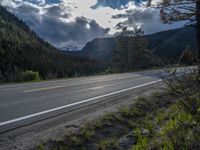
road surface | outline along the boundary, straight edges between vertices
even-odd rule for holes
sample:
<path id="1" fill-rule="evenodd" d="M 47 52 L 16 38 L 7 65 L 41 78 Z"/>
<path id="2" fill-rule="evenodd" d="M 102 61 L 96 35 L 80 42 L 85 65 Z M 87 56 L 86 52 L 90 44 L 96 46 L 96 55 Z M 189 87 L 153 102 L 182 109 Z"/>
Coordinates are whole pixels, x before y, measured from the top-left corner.
<path id="1" fill-rule="evenodd" d="M 30 83 L 11 85 L 0 85 L 0 132 L 4 132 L 8 130 L 12 129 L 41 120 L 43 120 L 66 112 L 81 107 L 97 103 L 101 101 L 108 101 L 108 104 L 110 99 L 114 100 L 121 95 L 127 93 L 131 93 L 135 90 L 139 90 L 143 87 L 147 87 L 150 85 L 155 85 L 162 81 L 160 73 L 163 72 L 160 70 L 154 70 L 150 71 L 144 71 L 132 73 L 128 73 L 108 75 L 95 76 L 91 77 L 84 77 L 71 79 L 59 80 L 36 83 Z M 181 74 L 186 70 L 184 69 L 178 71 L 178 74 Z M 166 73 L 162 73 L 163 75 Z"/>

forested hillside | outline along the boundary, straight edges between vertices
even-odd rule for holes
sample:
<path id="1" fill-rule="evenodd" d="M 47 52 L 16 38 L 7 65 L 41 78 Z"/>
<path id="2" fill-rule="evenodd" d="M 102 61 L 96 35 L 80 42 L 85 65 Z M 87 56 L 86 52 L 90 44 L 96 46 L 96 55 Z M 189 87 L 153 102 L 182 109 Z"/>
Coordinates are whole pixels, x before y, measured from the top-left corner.
<path id="1" fill-rule="evenodd" d="M 70 76 L 81 75 L 87 75 L 102 70 L 97 66 L 99 66 L 96 61 L 85 58 L 81 58 L 69 56 L 64 55 L 64 54 L 40 38 L 32 31 L 30 29 L 23 21 L 19 20 L 16 16 L 9 12 L 4 8 L 0 6 L 0 81 L 17 81 L 22 73 L 28 70 L 32 70 L 38 72 L 40 76 L 44 79 L 51 78 L 58 78 Z"/>
<path id="2" fill-rule="evenodd" d="M 190 47 L 194 54 L 197 50 L 196 29 L 193 27 L 188 27 L 186 28 L 176 29 L 157 33 L 145 36 L 145 37 L 148 41 L 148 45 L 147 48 L 153 52 L 153 54 L 163 61 L 165 63 L 172 63 L 176 61 L 180 56 L 183 51 L 188 47 Z M 113 37 L 115 38 L 102 38 L 96 39 L 90 42 L 85 46 L 81 52 L 74 52 L 74 55 L 88 56 L 88 57 L 96 59 L 100 61 L 107 61 L 108 63 L 112 62 L 113 58 L 113 52 L 116 48 L 118 44 L 118 37 Z"/>

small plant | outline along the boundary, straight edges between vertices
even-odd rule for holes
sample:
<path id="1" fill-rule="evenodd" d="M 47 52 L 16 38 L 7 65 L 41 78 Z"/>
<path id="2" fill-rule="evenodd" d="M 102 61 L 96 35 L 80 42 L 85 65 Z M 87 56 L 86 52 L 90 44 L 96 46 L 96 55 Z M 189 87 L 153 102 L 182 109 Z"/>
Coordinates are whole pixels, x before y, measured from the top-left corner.
<path id="1" fill-rule="evenodd" d="M 144 115 L 145 114 L 144 110 L 143 110 L 139 108 L 135 107 L 136 108 L 133 108 L 130 110 L 130 114 L 135 117 L 139 117 Z"/>
<path id="2" fill-rule="evenodd" d="M 166 141 L 163 146 L 163 150 L 174 150 L 174 148 L 172 144 L 168 141 Z"/>
<path id="3" fill-rule="evenodd" d="M 136 146 L 135 144 L 132 148 L 132 150 L 144 150 L 148 149 L 148 138 L 145 136 L 143 136 L 140 129 L 136 129 L 135 131 L 135 135 L 137 140 Z"/>
<path id="4" fill-rule="evenodd" d="M 83 132 L 83 136 L 86 140 L 90 140 L 91 139 L 93 135 L 93 131 L 86 130 Z"/>
<path id="5" fill-rule="evenodd" d="M 95 128 L 102 128 L 103 124 L 103 122 L 99 119 L 97 119 L 94 123 Z"/>
<path id="6" fill-rule="evenodd" d="M 130 115 L 130 109 L 127 107 L 121 107 L 119 110 L 122 114 L 123 115 L 127 117 Z"/>
<path id="7" fill-rule="evenodd" d="M 128 125 L 130 129 L 135 129 L 137 127 L 137 123 L 134 121 L 130 121 L 129 120 Z"/>
<path id="8" fill-rule="evenodd" d="M 83 139 L 87 141 L 89 141 L 92 137 L 94 134 L 94 124 L 90 122 L 87 123 L 83 126 L 80 128 L 80 134 Z"/>
<path id="9" fill-rule="evenodd" d="M 75 135 L 71 135 L 70 138 L 71 141 L 73 145 L 81 145 L 82 143 L 82 141 L 79 136 Z"/>
<path id="10" fill-rule="evenodd" d="M 116 73 L 118 72 L 114 69 L 115 68 L 109 67 L 105 70 L 105 74 L 109 74 Z"/>
<path id="11" fill-rule="evenodd" d="M 106 114 L 106 115 L 102 117 L 101 122 L 102 120 L 103 124 L 110 124 L 111 121 L 114 120 L 114 113 L 110 113 Z"/>
<path id="12" fill-rule="evenodd" d="M 166 117 L 164 113 L 163 112 L 159 112 L 156 117 L 156 121 L 159 125 L 162 121 L 163 123 L 164 118 Z"/>

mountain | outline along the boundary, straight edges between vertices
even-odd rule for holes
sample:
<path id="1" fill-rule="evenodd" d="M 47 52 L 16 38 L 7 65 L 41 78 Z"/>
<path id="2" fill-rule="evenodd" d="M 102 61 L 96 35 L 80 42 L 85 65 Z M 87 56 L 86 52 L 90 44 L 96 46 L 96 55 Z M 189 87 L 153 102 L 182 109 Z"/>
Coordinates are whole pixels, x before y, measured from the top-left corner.
<path id="1" fill-rule="evenodd" d="M 85 75 L 90 74 L 99 70 L 99 65 L 96 61 L 85 58 L 76 57 L 70 56 L 66 56 L 65 54 L 49 44 L 35 34 L 23 21 L 18 19 L 15 15 L 9 12 L 3 7 L 0 6 L 0 81 L 17 81 L 20 74 L 28 70 L 32 70 L 38 72 L 43 79 L 64 77 L 69 76 L 81 75 Z"/>
<path id="2" fill-rule="evenodd" d="M 153 54 L 162 60 L 166 63 L 170 63 L 175 61 L 179 58 L 181 54 L 189 45 L 193 52 L 194 52 L 198 51 L 197 50 L 196 29 L 193 27 L 189 27 L 185 28 L 177 29 L 166 31 L 144 36 L 146 37 L 149 42 L 148 46 L 147 48 L 153 52 Z M 115 38 L 101 38 L 95 39 L 92 41 L 86 44 L 86 46 L 79 52 L 74 52 L 73 54 L 75 55 L 86 56 L 90 58 L 96 59 L 96 60 L 105 62 L 109 63 L 112 61 L 113 51 L 117 47 L 118 43 L 118 37 L 113 37 Z"/>
<path id="3" fill-rule="evenodd" d="M 68 46 L 59 48 L 59 50 L 64 51 L 79 51 L 83 48 L 77 46 L 69 45 Z"/>

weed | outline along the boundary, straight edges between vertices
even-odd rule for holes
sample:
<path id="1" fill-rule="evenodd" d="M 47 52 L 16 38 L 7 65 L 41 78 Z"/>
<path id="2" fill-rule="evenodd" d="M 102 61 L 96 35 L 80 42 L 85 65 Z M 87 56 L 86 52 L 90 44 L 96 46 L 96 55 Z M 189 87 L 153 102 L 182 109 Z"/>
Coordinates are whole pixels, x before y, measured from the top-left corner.
<path id="1" fill-rule="evenodd" d="M 122 115 L 127 117 L 131 115 L 130 110 L 129 108 L 124 106 L 125 107 L 121 107 L 119 110 L 119 111 Z"/>
<path id="2" fill-rule="evenodd" d="M 132 146 L 132 150 L 144 150 L 148 149 L 148 138 L 145 136 L 143 136 L 140 129 L 136 129 L 135 132 L 135 134 L 137 141 L 136 145 Z"/>

